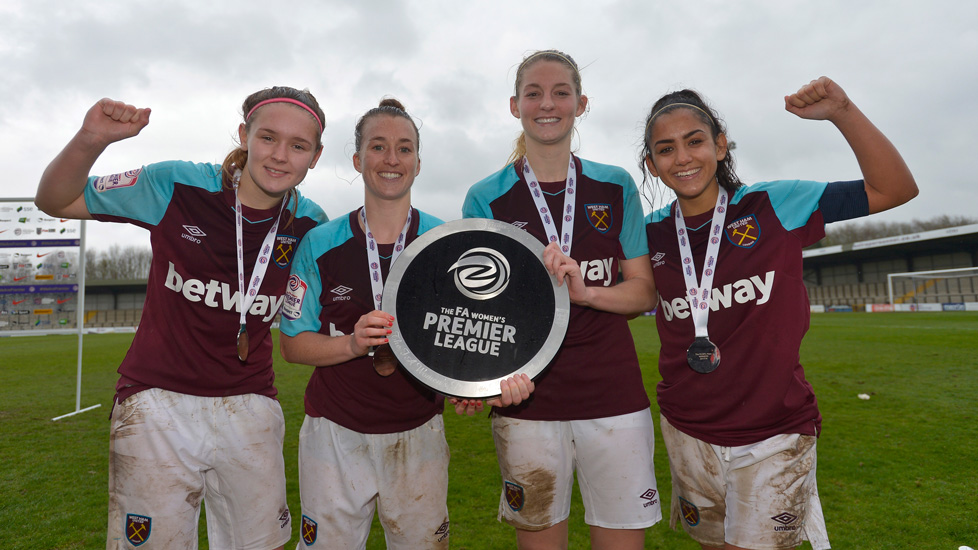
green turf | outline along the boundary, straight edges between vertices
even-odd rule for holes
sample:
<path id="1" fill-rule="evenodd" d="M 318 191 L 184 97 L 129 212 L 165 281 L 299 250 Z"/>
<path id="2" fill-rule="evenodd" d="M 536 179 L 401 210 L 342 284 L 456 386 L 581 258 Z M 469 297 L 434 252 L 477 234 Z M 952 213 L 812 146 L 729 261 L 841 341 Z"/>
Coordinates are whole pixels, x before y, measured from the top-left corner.
<path id="1" fill-rule="evenodd" d="M 807 374 L 817 393 L 824 420 L 819 446 L 819 487 L 831 540 L 835 548 L 914 548 L 955 549 L 962 545 L 978 546 L 978 407 L 978 313 L 815 314 L 801 353 Z M 86 335 L 82 407 L 101 403 L 100 408 L 55 422 L 51 418 L 74 410 L 77 336 L 0 338 L 0 548 L 71 549 L 104 548 L 107 499 L 108 414 L 118 365 L 132 339 L 132 334 Z M 449 506 L 452 524 L 451 548 L 477 550 L 515 547 L 513 530 L 495 520 L 500 482 L 487 417 L 462 418 L 449 411 L 445 416 L 451 455 Z M 277 383 L 287 423 L 286 450 L 289 502 L 294 518 L 300 517 L 295 456 L 298 433 L 302 420 L 302 393 L 311 368 L 287 364 L 276 361 Z M 652 317 L 632 321 L 648 392 L 654 396 L 658 342 Z M 646 548 L 698 549 L 688 537 L 667 527 L 667 520 L 648 530 Z M 571 519 L 570 548 L 588 548 L 588 537 L 579 497 L 575 499 Z M 662 495 L 667 503 L 670 494 L 668 466 L 661 440 L 657 438 L 656 470 Z M 384 548 L 383 536 L 376 522 L 367 548 Z M 294 520 L 291 548 L 297 543 L 299 520 Z M 860 393 L 869 394 L 870 400 L 857 399 Z"/>

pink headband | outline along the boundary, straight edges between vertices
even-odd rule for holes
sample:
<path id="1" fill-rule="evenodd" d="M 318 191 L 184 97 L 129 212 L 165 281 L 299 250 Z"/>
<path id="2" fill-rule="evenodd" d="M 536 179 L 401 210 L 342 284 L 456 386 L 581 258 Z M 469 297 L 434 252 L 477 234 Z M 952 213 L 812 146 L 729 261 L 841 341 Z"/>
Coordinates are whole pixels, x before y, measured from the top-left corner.
<path id="1" fill-rule="evenodd" d="M 267 104 L 283 102 L 294 104 L 306 110 L 312 115 L 319 125 L 320 133 L 322 133 L 324 128 L 321 120 L 314 110 L 302 102 L 294 99 L 281 97 L 279 98 L 273 98 L 262 101 L 257 104 L 250 110 L 245 118 L 246 121 L 250 119 L 253 113 L 259 108 Z"/>

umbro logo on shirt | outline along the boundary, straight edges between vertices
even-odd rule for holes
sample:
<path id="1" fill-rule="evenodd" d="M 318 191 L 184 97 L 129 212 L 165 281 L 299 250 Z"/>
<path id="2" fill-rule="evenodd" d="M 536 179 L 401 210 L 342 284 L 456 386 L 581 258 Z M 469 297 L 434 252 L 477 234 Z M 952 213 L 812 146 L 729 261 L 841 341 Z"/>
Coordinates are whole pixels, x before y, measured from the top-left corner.
<path id="1" fill-rule="evenodd" d="M 183 225 L 183 228 L 188 232 L 182 234 L 181 237 L 195 243 L 199 245 L 202 242 L 199 237 L 205 237 L 206 233 L 202 231 L 199 227 L 190 225 Z"/>
<path id="2" fill-rule="evenodd" d="M 528 222 L 524 221 L 515 221 L 510 224 L 520 229 L 524 229 L 528 224 Z"/>
<path id="3" fill-rule="evenodd" d="M 332 293 L 337 295 L 333 297 L 333 301 L 343 301 L 350 300 L 351 296 L 345 296 L 354 289 L 341 285 L 329 291 Z"/>

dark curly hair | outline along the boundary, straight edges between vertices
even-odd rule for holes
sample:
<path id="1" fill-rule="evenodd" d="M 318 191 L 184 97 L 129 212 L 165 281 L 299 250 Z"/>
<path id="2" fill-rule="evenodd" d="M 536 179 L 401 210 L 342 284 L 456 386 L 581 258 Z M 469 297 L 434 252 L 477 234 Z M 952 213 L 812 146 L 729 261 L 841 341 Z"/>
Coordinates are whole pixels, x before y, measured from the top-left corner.
<path id="1" fill-rule="evenodd" d="M 710 127 L 712 136 L 715 142 L 721 134 L 727 134 L 725 125 L 715 110 L 711 108 L 697 92 L 689 89 L 686 89 L 664 95 L 653 105 L 645 119 L 643 143 L 638 164 L 643 175 L 642 192 L 648 202 L 653 203 L 654 191 L 649 180 L 653 178 L 646 164 L 646 159 L 652 159 L 652 133 L 655 122 L 661 115 L 681 108 L 686 109 Z M 735 172 L 735 162 L 729 147 L 724 159 L 718 162 L 716 177 L 719 183 L 731 194 L 744 185 Z"/>

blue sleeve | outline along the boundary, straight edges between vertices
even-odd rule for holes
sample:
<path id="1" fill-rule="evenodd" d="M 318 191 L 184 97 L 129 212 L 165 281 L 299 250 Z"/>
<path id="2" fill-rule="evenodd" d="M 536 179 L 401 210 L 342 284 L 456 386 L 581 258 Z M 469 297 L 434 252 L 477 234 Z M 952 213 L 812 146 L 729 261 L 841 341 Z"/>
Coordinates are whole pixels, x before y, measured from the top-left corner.
<path id="1" fill-rule="evenodd" d="M 155 226 L 162 220 L 173 194 L 175 182 L 199 187 L 212 191 L 218 191 L 221 187 L 220 166 L 209 164 L 201 164 L 179 161 L 169 161 L 147 165 L 139 169 L 106 176 L 90 176 L 84 192 L 87 209 L 94 217 L 111 216 L 126 218 L 139 225 Z"/>
<path id="2" fill-rule="evenodd" d="M 490 204 L 509 191 L 519 181 L 519 177 L 516 173 L 513 165 L 509 164 L 499 171 L 474 184 L 468 191 L 462 209 L 462 218 L 476 218 L 495 219 Z"/>
<path id="3" fill-rule="evenodd" d="M 637 187 L 629 174 L 623 187 L 624 217 L 621 234 L 619 238 L 623 251 L 625 259 L 631 259 L 649 254 L 647 235 L 644 224 L 643 210 Z"/>
<path id="4" fill-rule="evenodd" d="M 652 212 L 646 216 L 645 221 L 646 226 L 650 223 L 657 223 L 667 218 L 672 216 L 671 207 L 674 202 L 669 204 L 661 208 Z"/>
<path id="5" fill-rule="evenodd" d="M 491 209 L 488 204 L 481 199 L 476 191 L 475 186 L 467 192 L 462 209 L 462 218 L 484 218 L 493 219 Z"/>
<path id="6" fill-rule="evenodd" d="M 807 225 L 811 217 L 818 209 L 819 203 L 827 184 L 823 182 L 819 182 L 800 180 L 781 180 L 768 182 L 761 182 L 739 188 L 730 203 L 736 203 L 747 194 L 759 192 L 766 192 L 773 208 L 782 225 L 786 230 L 791 231 Z"/>
<path id="7" fill-rule="evenodd" d="M 321 277 L 317 261 L 319 256 L 315 250 L 316 235 L 321 227 L 308 233 L 300 243 L 292 263 L 291 274 L 286 291 L 286 295 L 282 310 L 280 331 L 288 336 L 295 336 L 304 331 L 319 332 L 321 325 L 320 316 L 322 309 L 320 302 L 322 287 Z"/>
<path id="8" fill-rule="evenodd" d="M 634 180 L 628 172 L 619 166 L 603 164 L 578 158 L 582 165 L 582 174 L 597 182 L 606 182 L 622 187 L 623 213 L 622 228 L 618 238 L 625 259 L 631 259 L 649 254 L 647 239 L 644 224 L 644 214 L 639 193 Z"/>
<path id="9" fill-rule="evenodd" d="M 433 228 L 438 226 L 444 223 L 444 221 L 436 217 L 423 212 L 419 211 L 419 217 L 418 236 Z"/>
<path id="10" fill-rule="evenodd" d="M 299 201 L 296 210 L 296 217 L 302 217 L 309 218 L 315 221 L 318 226 L 327 223 L 329 220 L 322 208 L 315 202 L 305 197 L 298 193 Z"/>
<path id="11" fill-rule="evenodd" d="M 869 215 L 868 197 L 865 190 L 865 185 L 863 179 L 854 181 L 832 182 L 827 185 L 819 201 L 819 207 L 825 222 L 829 223 L 862 217 Z"/>

